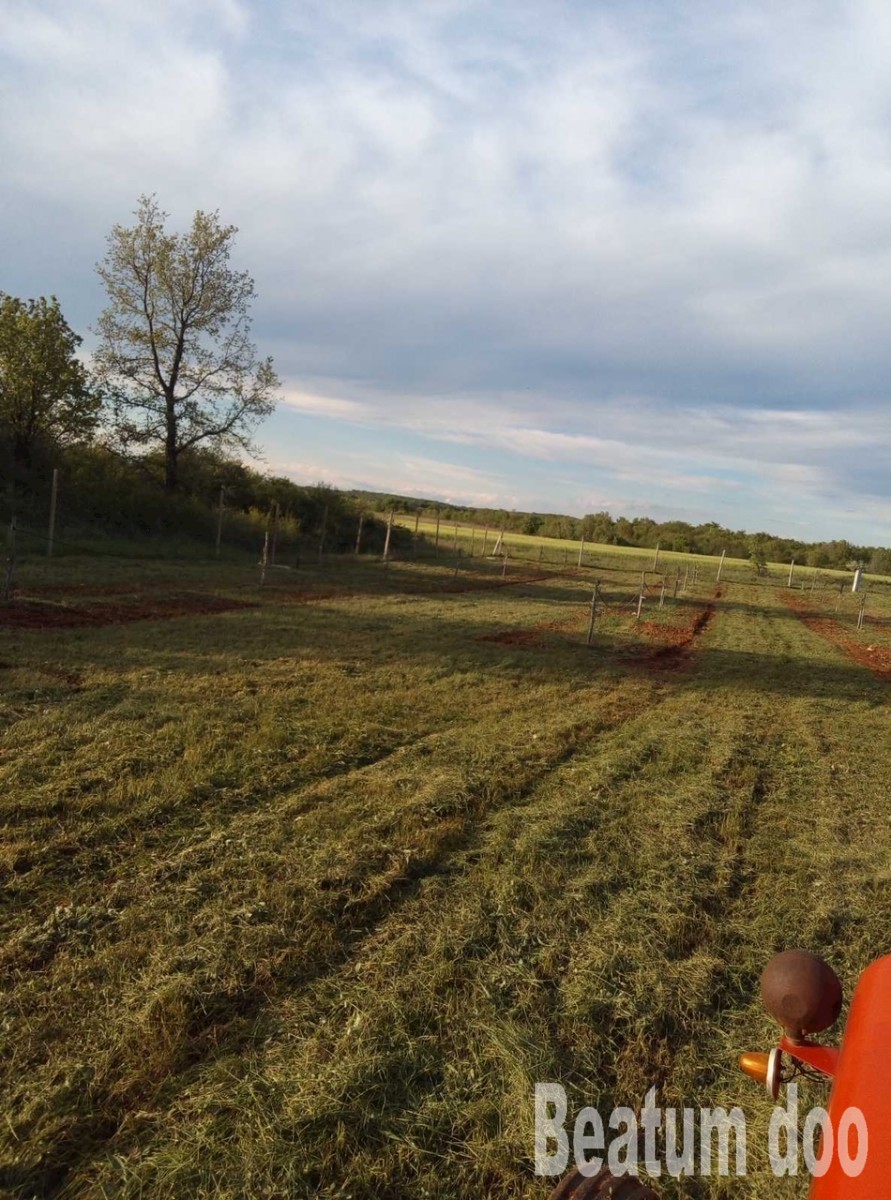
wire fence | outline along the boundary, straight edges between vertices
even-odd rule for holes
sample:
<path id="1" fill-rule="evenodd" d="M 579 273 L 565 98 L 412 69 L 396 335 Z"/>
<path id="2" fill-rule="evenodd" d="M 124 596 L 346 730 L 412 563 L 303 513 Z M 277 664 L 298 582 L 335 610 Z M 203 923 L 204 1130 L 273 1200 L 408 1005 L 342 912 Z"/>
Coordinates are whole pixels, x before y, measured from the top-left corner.
<path id="1" fill-rule="evenodd" d="M 33 499 L 19 516 L 6 512 L 6 549 L 2 596 L 10 599 L 19 580 L 37 559 L 76 556 L 125 561 L 139 559 L 237 562 L 259 564 L 262 583 L 271 570 L 325 566 L 377 558 L 385 564 L 427 563 L 443 567 L 455 577 L 473 575 L 515 580 L 518 574 L 571 574 L 600 581 L 600 604 L 633 607 L 638 618 L 656 602 L 659 607 L 698 588 L 725 584 L 766 585 L 811 593 L 815 600 L 836 596 L 835 610 L 851 607 L 852 573 L 788 564 L 760 564 L 710 555 L 610 546 L 533 536 L 459 521 L 421 521 L 418 514 L 353 510 L 330 516 L 327 507 L 310 529 L 274 502 L 268 509 L 240 510 L 227 505 L 222 491 L 216 509 L 192 504 L 181 509 L 190 517 L 185 527 L 133 530 L 108 528 L 90 520 L 82 509 L 69 512 L 54 477 L 50 495 Z M 891 595 L 891 580 L 871 577 L 853 601 L 861 606 L 860 626 L 868 599 Z M 606 601 L 606 582 L 614 594 Z"/>

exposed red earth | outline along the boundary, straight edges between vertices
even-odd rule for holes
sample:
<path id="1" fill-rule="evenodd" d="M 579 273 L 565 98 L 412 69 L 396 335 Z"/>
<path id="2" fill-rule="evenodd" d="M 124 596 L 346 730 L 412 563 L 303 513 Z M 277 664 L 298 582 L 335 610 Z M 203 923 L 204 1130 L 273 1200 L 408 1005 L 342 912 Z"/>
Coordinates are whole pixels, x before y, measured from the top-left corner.
<path id="1" fill-rule="evenodd" d="M 696 640 L 706 631 L 716 614 L 716 602 L 722 596 L 722 588 L 716 588 L 711 598 L 704 607 L 692 611 L 690 620 L 680 625 L 666 625 L 655 622 L 639 622 L 636 631 L 656 644 L 630 648 L 622 654 L 623 658 L 643 666 L 655 669 L 675 669 L 684 664 L 692 654 Z"/>
<path id="2" fill-rule="evenodd" d="M 25 598 L 16 599 L 0 607 L 0 627 L 37 630 L 113 625 L 145 620 L 160 620 L 186 616 L 214 614 L 257 606 L 254 602 L 243 601 L 193 593 L 176 593 L 154 598 L 140 596 L 132 603 L 104 601 L 90 604 L 73 604 Z M 117 593 L 90 588 L 90 594 L 123 595 L 123 590 Z"/>
<path id="3" fill-rule="evenodd" d="M 648 668 L 661 670 L 679 668 L 691 655 L 695 642 L 706 630 L 716 614 L 716 602 L 723 593 L 719 587 L 705 606 L 693 611 L 690 620 L 682 625 L 665 625 L 655 622 L 641 622 L 636 625 L 635 631 L 651 642 L 622 648 L 617 654 L 623 661 Z M 588 619 L 589 609 L 586 605 L 577 609 L 572 616 L 559 620 L 540 622 L 526 629 L 508 629 L 478 636 L 475 641 L 517 647 L 532 648 L 544 646 L 541 634 L 581 631 Z"/>
<path id="4" fill-rule="evenodd" d="M 93 584 L 87 583 L 47 584 L 29 587 L 27 593 L 0 607 L 0 627 L 37 630 L 113 625 L 145 620 L 162 620 L 185 616 L 210 615 L 258 606 L 258 602 L 187 592 L 168 592 L 163 582 L 144 582 L 136 586 L 126 583 Z M 300 587 L 292 589 L 273 584 L 263 591 L 266 600 L 280 604 L 304 604 L 356 598 L 365 594 L 334 588 L 315 590 Z M 459 593 L 533 583 L 553 579 L 555 572 L 511 578 L 448 582 L 437 586 L 403 590 L 424 594 Z M 68 598 L 78 598 L 78 603 L 70 603 Z M 108 602 L 109 598 L 118 598 L 118 603 Z"/>
<path id="5" fill-rule="evenodd" d="M 482 635 L 476 638 L 477 642 L 510 646 L 531 647 L 539 647 L 544 644 L 541 639 L 533 629 L 513 629 Z"/>
<path id="6" fill-rule="evenodd" d="M 806 626 L 844 652 L 849 658 L 868 669 L 881 678 L 891 679 L 891 649 L 871 644 L 866 630 L 859 636 L 851 632 L 840 622 L 828 616 L 817 613 L 809 607 L 809 602 L 795 592 L 783 592 L 783 599 L 787 605 Z"/>

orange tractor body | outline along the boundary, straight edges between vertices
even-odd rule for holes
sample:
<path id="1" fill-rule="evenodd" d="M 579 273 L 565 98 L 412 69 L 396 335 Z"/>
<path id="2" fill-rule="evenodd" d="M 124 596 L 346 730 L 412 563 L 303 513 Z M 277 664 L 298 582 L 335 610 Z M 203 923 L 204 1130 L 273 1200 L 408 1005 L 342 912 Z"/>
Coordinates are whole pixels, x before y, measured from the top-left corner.
<path id="1" fill-rule="evenodd" d="M 842 1007 L 841 984 L 824 961 L 805 951 L 791 950 L 774 956 L 761 977 L 761 991 L 766 1007 L 786 1030 L 776 1049 L 769 1054 L 749 1052 L 740 1056 L 741 1069 L 764 1085 L 775 1100 L 782 1085 L 802 1076 L 830 1081 L 832 1085 L 808 1200 L 891 1200 L 891 984 L 891 954 L 876 960 L 863 972 L 854 993 L 840 1050 L 810 1040 L 835 1022 Z M 657 1192 L 631 1175 L 614 1178 L 606 1168 L 589 1178 L 578 1168 L 568 1174 L 552 1194 L 552 1200 L 658 1200 Z"/>
<path id="2" fill-rule="evenodd" d="M 867 1200 L 891 1196 L 891 1052 L 891 954 L 875 961 L 863 972 L 854 993 L 843 1038 L 832 1073 L 834 1079 L 828 1109 L 834 1145 L 826 1173 L 813 1179 L 810 1200 Z M 861 1113 L 868 1138 L 866 1161 L 860 1174 L 852 1176 L 844 1168 L 845 1162 L 857 1156 L 856 1134 L 845 1114 L 855 1109 Z M 781 1048 L 791 1056 L 802 1059 L 806 1047 L 796 1045 L 783 1038 Z"/>

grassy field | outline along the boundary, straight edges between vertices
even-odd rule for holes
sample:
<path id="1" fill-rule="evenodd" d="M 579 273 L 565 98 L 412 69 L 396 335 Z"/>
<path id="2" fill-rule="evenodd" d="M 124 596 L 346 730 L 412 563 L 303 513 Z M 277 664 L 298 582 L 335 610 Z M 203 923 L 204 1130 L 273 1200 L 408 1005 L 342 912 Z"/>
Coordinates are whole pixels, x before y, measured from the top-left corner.
<path id="1" fill-rule="evenodd" d="M 776 1181 L 765 1166 L 769 1103 L 734 1065 L 740 1049 L 769 1047 L 776 1034 L 757 1001 L 758 973 L 775 949 L 801 944 L 830 958 L 849 991 L 862 967 L 891 944 L 888 695 L 891 672 L 891 598 L 874 587 L 863 633 L 856 632 L 857 600 L 827 583 L 791 592 L 739 565 L 717 588 L 713 570 L 660 608 L 653 576 L 640 623 L 634 620 L 639 565 L 548 572 L 534 564 L 452 563 L 354 561 L 272 573 L 261 592 L 253 565 L 80 560 L 22 564 L 20 597 L 0 610 L 0 854 L 2 945 L 0 1194 L 18 1197 L 276 1198 L 539 1200 L 552 1185 L 532 1173 L 534 1082 L 562 1082 L 571 1108 L 639 1105 L 653 1084 L 662 1104 L 742 1106 L 749 1121 L 749 1177 L 661 1182 L 664 1197 L 769 1200 L 807 1195 L 807 1180 Z M 586 642 L 594 575 L 605 591 L 591 647 Z"/>
<path id="2" fill-rule="evenodd" d="M 720 555 L 713 556 L 666 550 L 645 550 L 631 546 L 606 545 L 511 532 L 506 532 L 503 543 L 509 557 L 528 562 L 540 562 L 547 566 L 583 566 L 604 571 L 684 572 L 697 567 L 706 577 L 715 578 L 720 562 Z M 435 545 L 442 561 L 455 557 L 456 546 L 463 558 L 483 557 L 485 549 L 491 555 L 499 536 L 499 529 L 474 526 L 467 523 L 440 521 L 438 542 L 436 521 L 398 513 L 394 517 L 394 524 L 419 536 L 419 557 L 431 557 Z M 794 585 L 809 587 L 816 576 L 818 582 L 851 580 L 852 572 L 785 563 L 767 563 L 761 578 L 788 583 L 791 565 Z M 756 574 L 751 560 L 726 557 L 722 569 L 722 580 L 748 581 Z M 872 575 L 873 584 L 891 585 L 891 577 Z M 386 523 L 388 513 L 377 513 L 378 519 Z"/>
<path id="3" fill-rule="evenodd" d="M 503 541 L 511 556 L 532 561 L 539 561 L 553 565 L 577 565 L 580 550 L 584 565 L 592 566 L 598 563 L 641 569 L 653 567 L 655 552 L 628 546 L 610 546 L 588 543 L 583 547 L 579 541 L 510 532 L 505 532 Z M 493 526 L 487 529 L 464 523 L 440 521 L 438 546 L 443 557 L 447 557 L 457 543 L 464 555 L 482 556 L 484 547 L 493 550 L 499 537 L 499 530 Z M 426 539 L 428 548 L 434 544 L 437 526 L 435 520 L 417 519 L 409 514 L 394 514 L 394 523 Z M 681 553 L 659 551 L 659 563 L 672 566 L 694 560 L 717 567 L 719 557 L 686 555 Z M 726 567 L 743 566 L 750 575 L 752 566 L 745 560 L 726 559 Z M 378 518 L 386 521 L 387 513 L 377 513 Z"/>

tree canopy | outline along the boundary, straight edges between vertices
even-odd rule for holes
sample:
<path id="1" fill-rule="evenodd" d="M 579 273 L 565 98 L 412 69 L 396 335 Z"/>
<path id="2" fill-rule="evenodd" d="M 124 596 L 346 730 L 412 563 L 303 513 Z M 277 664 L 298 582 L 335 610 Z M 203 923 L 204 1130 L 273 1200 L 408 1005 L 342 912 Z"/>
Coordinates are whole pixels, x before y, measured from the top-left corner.
<path id="1" fill-rule="evenodd" d="M 39 444 L 65 445 L 92 436 L 99 419 L 101 400 L 88 386 L 87 370 L 75 355 L 82 340 L 67 324 L 55 297 L 24 300 L 0 293 L 0 435 L 11 450 L 14 470 L 18 473 L 30 469 L 34 451 Z"/>
<path id="2" fill-rule="evenodd" d="M 181 452 L 203 444 L 215 450 L 251 449 L 250 437 L 256 424 L 273 410 L 278 381 L 270 358 L 260 360 L 250 337 L 250 305 L 256 294 L 251 276 L 230 266 L 230 253 L 237 228 L 221 224 L 218 213 L 196 212 L 188 232 L 181 235 L 166 231 L 167 214 L 161 211 L 154 195 L 140 198 L 133 227 L 115 226 L 109 236 L 106 256 L 97 268 L 109 298 L 96 328 L 100 341 L 95 357 L 96 373 L 111 394 L 118 434 L 125 446 L 164 449 L 166 489 L 176 489 Z"/>

